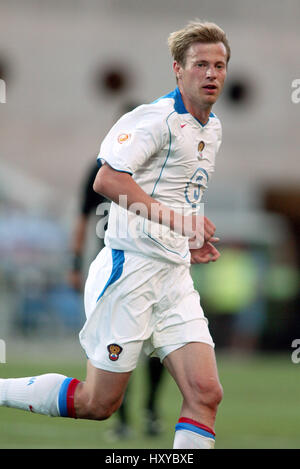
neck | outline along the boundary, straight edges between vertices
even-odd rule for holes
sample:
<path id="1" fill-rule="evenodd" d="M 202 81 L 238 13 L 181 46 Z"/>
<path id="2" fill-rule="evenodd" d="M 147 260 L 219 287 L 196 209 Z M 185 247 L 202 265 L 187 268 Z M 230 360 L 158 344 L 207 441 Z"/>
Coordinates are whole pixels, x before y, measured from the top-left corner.
<path id="1" fill-rule="evenodd" d="M 184 105 L 186 109 L 191 115 L 197 119 L 204 125 L 208 122 L 210 113 L 211 113 L 212 105 L 198 104 L 191 101 L 188 97 L 183 91 L 179 84 L 178 86 Z"/>

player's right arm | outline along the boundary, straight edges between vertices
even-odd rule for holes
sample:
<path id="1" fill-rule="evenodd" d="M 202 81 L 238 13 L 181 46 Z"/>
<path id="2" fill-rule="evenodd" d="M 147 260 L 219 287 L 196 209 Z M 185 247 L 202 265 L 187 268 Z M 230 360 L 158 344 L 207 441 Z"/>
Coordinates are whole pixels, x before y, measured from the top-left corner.
<path id="1" fill-rule="evenodd" d="M 137 213 L 137 207 L 139 215 L 152 221 L 168 226 L 171 230 L 196 241 L 197 246 L 201 246 L 204 241 L 209 241 L 214 235 L 216 227 L 208 218 L 198 215 L 193 215 L 185 216 L 174 211 L 150 196 L 136 183 L 130 174 L 115 170 L 105 162 L 99 170 L 95 179 L 93 187 L 96 192 L 111 200 L 117 204 L 130 211 Z"/>

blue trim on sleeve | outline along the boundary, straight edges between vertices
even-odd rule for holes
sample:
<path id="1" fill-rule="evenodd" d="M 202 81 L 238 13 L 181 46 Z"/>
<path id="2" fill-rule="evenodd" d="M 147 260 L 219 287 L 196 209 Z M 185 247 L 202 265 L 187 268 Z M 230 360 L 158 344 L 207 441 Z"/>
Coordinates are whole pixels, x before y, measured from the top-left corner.
<path id="1" fill-rule="evenodd" d="M 104 294 L 107 288 L 121 277 L 123 270 L 123 265 L 125 260 L 124 251 L 122 250 L 112 249 L 112 263 L 113 261 L 112 271 L 110 276 L 108 280 L 100 294 L 97 299 L 97 303 L 99 300 Z"/>
<path id="2" fill-rule="evenodd" d="M 101 168 L 103 164 L 101 160 L 106 161 L 104 162 L 114 170 L 118 172 L 125 173 L 129 174 L 131 177 L 133 173 L 129 171 L 125 170 L 123 170 L 115 168 L 108 162 L 103 158 L 101 158 L 100 155 L 97 159 L 97 163 L 99 167 L 100 168 Z"/>
<path id="3" fill-rule="evenodd" d="M 58 406 L 59 412 L 61 417 L 68 417 L 67 404 L 67 393 L 69 385 L 73 378 L 66 378 L 63 382 L 61 386 L 59 391 L 58 402 Z"/>
<path id="4" fill-rule="evenodd" d="M 175 431 L 182 430 L 186 430 L 191 431 L 195 433 L 197 433 L 201 435 L 215 440 L 215 436 L 211 433 L 203 429 L 191 424 L 187 423 L 177 423 L 175 427 Z"/>

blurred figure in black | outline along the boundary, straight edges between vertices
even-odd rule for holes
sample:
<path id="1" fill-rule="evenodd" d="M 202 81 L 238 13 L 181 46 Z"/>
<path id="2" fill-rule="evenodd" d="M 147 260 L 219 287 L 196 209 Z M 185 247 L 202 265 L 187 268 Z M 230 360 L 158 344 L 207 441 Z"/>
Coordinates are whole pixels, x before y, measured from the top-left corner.
<path id="1" fill-rule="evenodd" d="M 93 183 L 99 168 L 97 164 L 95 163 L 88 172 L 86 180 L 84 183 L 79 210 L 75 224 L 71 248 L 72 252 L 72 267 L 68 277 L 71 284 L 76 290 L 81 291 L 84 285 L 83 276 L 83 270 L 85 245 L 87 237 L 89 221 L 91 216 L 96 214 L 96 210 L 98 206 L 106 201 L 106 199 L 93 191 Z M 103 237 L 98 236 L 99 251 L 104 247 L 104 242 Z"/>

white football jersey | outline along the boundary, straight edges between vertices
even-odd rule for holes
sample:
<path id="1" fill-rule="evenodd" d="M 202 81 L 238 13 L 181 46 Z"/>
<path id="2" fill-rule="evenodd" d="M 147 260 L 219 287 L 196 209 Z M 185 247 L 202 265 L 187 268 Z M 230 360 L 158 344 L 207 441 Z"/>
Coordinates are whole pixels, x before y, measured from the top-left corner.
<path id="1" fill-rule="evenodd" d="M 102 142 L 98 158 L 99 163 L 106 162 L 115 170 L 129 173 L 147 194 L 176 211 L 189 215 L 199 210 L 202 195 L 215 168 L 215 159 L 221 143 L 222 132 L 220 120 L 211 112 L 208 122 L 204 125 L 187 111 L 182 100 L 181 94 L 178 88 L 150 104 L 142 105 L 120 118 Z M 129 251 L 175 263 L 190 263 L 188 239 L 172 231 L 167 227 L 146 219 L 112 203 L 110 211 L 108 226 L 105 237 L 105 244 L 112 249 Z"/>

